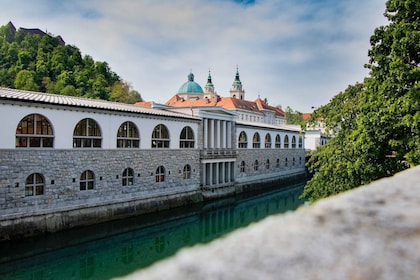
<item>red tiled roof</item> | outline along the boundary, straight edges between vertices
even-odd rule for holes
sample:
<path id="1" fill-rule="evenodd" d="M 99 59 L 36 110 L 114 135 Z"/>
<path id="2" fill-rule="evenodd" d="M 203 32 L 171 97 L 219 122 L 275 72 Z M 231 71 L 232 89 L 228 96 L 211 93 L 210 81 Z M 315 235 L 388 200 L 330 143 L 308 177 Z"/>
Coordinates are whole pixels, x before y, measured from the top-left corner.
<path id="1" fill-rule="evenodd" d="M 133 105 L 137 106 L 149 108 L 152 108 L 152 102 L 146 101 L 144 102 L 137 102 Z"/>
<path id="2" fill-rule="evenodd" d="M 302 117 L 304 121 L 305 119 L 305 121 L 309 119 L 311 114 L 312 113 L 302 113 Z"/>
<path id="3" fill-rule="evenodd" d="M 170 100 L 166 102 L 166 105 L 177 107 L 196 107 L 217 106 L 222 107 L 226 109 L 238 109 L 251 111 L 256 112 L 260 112 L 263 110 L 270 110 L 274 111 L 276 115 L 285 116 L 284 111 L 277 107 L 270 106 L 262 100 L 258 99 L 255 101 L 250 101 L 229 97 L 222 97 L 216 96 L 212 98 L 186 99 L 181 98 L 179 95 L 174 95 Z"/>

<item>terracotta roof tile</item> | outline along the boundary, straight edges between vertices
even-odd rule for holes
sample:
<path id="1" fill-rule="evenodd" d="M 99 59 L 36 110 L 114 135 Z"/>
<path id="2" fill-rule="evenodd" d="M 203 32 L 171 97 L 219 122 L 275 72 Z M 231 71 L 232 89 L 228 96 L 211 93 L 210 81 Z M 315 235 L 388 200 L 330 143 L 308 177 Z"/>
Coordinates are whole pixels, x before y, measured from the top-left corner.
<path id="1" fill-rule="evenodd" d="M 167 105 L 178 107 L 197 107 L 214 106 L 218 106 L 222 107 L 226 109 L 238 109 L 251 111 L 256 112 L 260 112 L 263 110 L 270 110 L 274 111 L 276 115 L 284 117 L 284 111 L 279 108 L 271 106 L 266 103 L 260 99 L 253 101 L 244 100 L 230 97 L 221 97 L 217 96 L 213 98 L 187 99 L 184 99 L 175 94 L 166 104 Z"/>
<path id="2" fill-rule="evenodd" d="M 302 117 L 304 121 L 305 119 L 305 121 L 309 119 L 311 114 L 312 113 L 302 113 Z"/>

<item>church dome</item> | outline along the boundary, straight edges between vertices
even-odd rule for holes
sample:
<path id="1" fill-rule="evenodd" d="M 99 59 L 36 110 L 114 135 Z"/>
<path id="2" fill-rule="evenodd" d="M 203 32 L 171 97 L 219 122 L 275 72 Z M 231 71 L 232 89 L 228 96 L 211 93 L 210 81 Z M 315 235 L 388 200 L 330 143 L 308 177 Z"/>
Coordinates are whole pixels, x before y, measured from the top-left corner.
<path id="1" fill-rule="evenodd" d="M 198 94 L 196 93 L 202 94 L 204 93 L 202 88 L 198 83 L 194 82 L 194 77 L 193 73 L 190 73 L 188 76 L 188 81 L 186 82 L 179 88 L 178 93 L 178 94 L 193 93 Z"/>

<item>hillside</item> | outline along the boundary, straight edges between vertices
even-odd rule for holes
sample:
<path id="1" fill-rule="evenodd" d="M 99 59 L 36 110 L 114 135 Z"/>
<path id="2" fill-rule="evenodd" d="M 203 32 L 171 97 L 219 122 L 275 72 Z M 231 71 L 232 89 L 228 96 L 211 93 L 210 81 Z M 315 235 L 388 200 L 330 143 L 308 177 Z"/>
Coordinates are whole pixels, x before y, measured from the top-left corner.
<path id="1" fill-rule="evenodd" d="M 111 70 L 107 62 L 94 61 L 92 57 L 88 55 L 83 56 L 77 47 L 66 44 L 61 36 L 53 36 L 38 29 L 17 28 L 10 22 L 0 28 L 0 86 L 4 87 L 45 92 L 64 95 L 80 96 L 126 103 L 134 103 L 142 100 L 141 95 Z"/>

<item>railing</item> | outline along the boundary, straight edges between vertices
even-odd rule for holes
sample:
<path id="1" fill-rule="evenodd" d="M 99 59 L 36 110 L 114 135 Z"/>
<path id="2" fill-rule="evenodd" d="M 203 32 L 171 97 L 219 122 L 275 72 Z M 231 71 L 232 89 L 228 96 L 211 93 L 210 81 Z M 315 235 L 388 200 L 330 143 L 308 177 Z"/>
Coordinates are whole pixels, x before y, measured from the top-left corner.
<path id="1" fill-rule="evenodd" d="M 205 149 L 200 151 L 201 158 L 227 158 L 236 157 L 237 153 L 236 149 L 216 148 L 212 149 Z"/>

